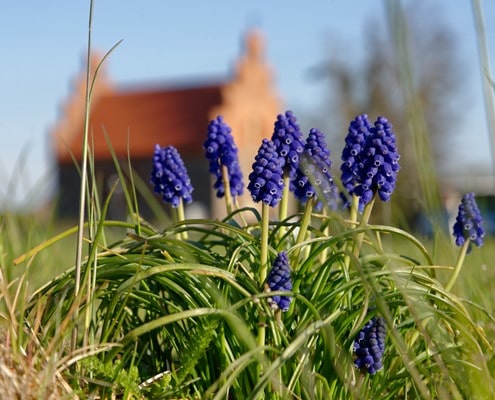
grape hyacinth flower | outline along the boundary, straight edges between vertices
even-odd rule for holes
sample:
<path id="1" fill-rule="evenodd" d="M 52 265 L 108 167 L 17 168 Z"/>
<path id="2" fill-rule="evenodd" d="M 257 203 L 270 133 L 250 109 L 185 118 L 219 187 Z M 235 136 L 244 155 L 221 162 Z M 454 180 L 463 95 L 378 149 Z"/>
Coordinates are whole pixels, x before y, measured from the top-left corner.
<path id="1" fill-rule="evenodd" d="M 452 289 L 461 271 L 466 254 L 470 252 L 472 248 L 472 243 L 479 247 L 483 246 L 483 240 L 485 233 L 483 226 L 483 220 L 479 209 L 476 202 L 474 193 L 471 192 L 464 195 L 461 200 L 456 221 L 453 226 L 453 234 L 455 238 L 456 245 L 461 246 L 460 252 L 452 273 L 445 287 L 448 291 Z"/>
<path id="2" fill-rule="evenodd" d="M 476 245 L 476 246 L 481 247 L 483 243 L 483 237 L 486 235 L 483 227 L 483 220 L 479 209 L 476 202 L 474 193 L 471 192 L 464 195 L 459 206 L 458 213 L 453 229 L 453 234 L 455 238 L 456 245 L 461 246 L 468 240 Z M 467 251 L 471 251 L 471 244 L 470 244 Z"/>
<path id="3" fill-rule="evenodd" d="M 272 268 L 268 276 L 267 283 L 270 291 L 291 291 L 292 289 L 291 272 L 288 259 L 286 252 L 279 252 L 273 263 Z M 292 298 L 289 296 L 274 295 L 269 299 L 273 309 L 279 309 L 282 311 L 288 311 Z"/>
<path id="4" fill-rule="evenodd" d="M 262 143 L 255 158 L 255 161 L 252 166 L 253 170 L 249 176 L 249 181 L 248 188 L 254 201 L 259 202 L 261 201 L 271 207 L 276 206 L 281 199 L 284 186 L 282 169 L 274 143 L 267 139 L 263 139 Z"/>
<path id="5" fill-rule="evenodd" d="M 358 369 L 367 371 L 368 373 L 373 375 L 383 367 L 382 363 L 382 359 L 385 348 L 386 330 L 385 320 L 381 317 L 373 317 L 361 330 L 358 334 L 354 342 L 354 353 L 356 357 L 354 364 Z"/>
<path id="6" fill-rule="evenodd" d="M 275 145 L 276 150 L 280 159 L 281 166 L 284 172 L 289 174 L 292 179 L 299 164 L 301 154 L 303 153 L 304 148 L 303 135 L 297 122 L 297 119 L 291 111 L 286 111 L 286 114 L 279 114 L 274 125 L 274 131 L 271 139 Z M 295 186 L 291 185 L 291 191 L 295 191 Z"/>
<path id="7" fill-rule="evenodd" d="M 352 194 L 354 188 L 358 183 L 358 173 L 357 171 L 361 156 L 366 140 L 370 133 L 372 126 L 370 123 L 366 114 L 363 114 L 356 117 L 350 124 L 347 135 L 345 139 L 345 146 L 342 153 L 341 176 L 341 180 L 343 185 L 349 194 Z"/>
<path id="8" fill-rule="evenodd" d="M 151 181 L 154 185 L 154 189 L 155 193 L 162 195 L 163 201 L 171 204 L 175 208 L 179 207 L 181 200 L 186 204 L 192 202 L 192 194 L 193 189 L 185 166 L 178 152 L 174 146 L 161 147 L 158 143 L 155 147 L 153 158 L 153 167 L 151 175 Z"/>
<path id="9" fill-rule="evenodd" d="M 217 190 L 216 195 L 220 198 L 225 196 L 225 184 L 222 173 L 222 167 L 225 167 L 227 171 L 231 197 L 239 196 L 243 194 L 244 186 L 242 173 L 238 159 L 238 149 L 231 134 L 231 129 L 224 121 L 222 116 L 217 116 L 217 118 L 211 121 L 208 127 L 207 138 L 203 146 L 206 158 L 209 160 L 209 171 L 216 179 L 213 188 Z"/>
<path id="10" fill-rule="evenodd" d="M 331 167 L 330 152 L 327 146 L 324 134 L 319 130 L 313 127 L 310 131 L 304 147 L 304 152 L 294 177 L 293 182 L 295 186 L 294 195 L 298 199 L 304 204 L 311 198 L 317 199 L 319 196 L 324 201 L 325 205 L 330 206 L 335 205 L 335 187 L 333 178 L 330 172 Z M 319 199 L 315 204 L 314 209 L 320 211 L 324 203 Z"/>
<path id="11" fill-rule="evenodd" d="M 342 157 L 343 162 L 342 169 L 342 182 L 350 194 L 359 197 L 359 207 L 361 211 L 372 199 L 376 192 L 382 201 L 388 201 L 395 188 L 398 172 L 400 168 L 399 162 L 400 156 L 397 150 L 396 141 L 392 126 L 386 118 L 381 116 L 375 121 L 374 126 L 370 126 L 365 114 L 356 118 L 351 124 Z"/>

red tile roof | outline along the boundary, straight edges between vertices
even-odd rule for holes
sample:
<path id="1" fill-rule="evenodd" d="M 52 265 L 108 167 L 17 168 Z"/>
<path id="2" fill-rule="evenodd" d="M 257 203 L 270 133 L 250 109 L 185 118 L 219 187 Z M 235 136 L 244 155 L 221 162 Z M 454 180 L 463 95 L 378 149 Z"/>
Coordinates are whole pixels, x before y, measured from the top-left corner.
<path id="1" fill-rule="evenodd" d="M 176 146 L 184 154 L 197 154 L 202 153 L 202 145 L 210 117 L 209 112 L 221 103 L 221 85 L 211 85 L 182 88 L 142 88 L 138 90 L 120 90 L 103 94 L 94 101 L 90 118 L 90 141 L 93 133 L 94 146 L 93 153 L 96 160 L 108 159 L 111 157 L 105 137 L 106 133 L 118 157 L 127 157 L 128 139 L 130 152 L 132 158 L 144 158 L 151 157 L 155 144 Z M 77 134 L 72 135 L 68 145 L 71 151 L 77 159 L 81 158 L 82 151 L 81 146 L 83 135 L 83 123 L 81 120 Z M 71 161 L 70 152 L 57 150 L 58 162 Z"/>

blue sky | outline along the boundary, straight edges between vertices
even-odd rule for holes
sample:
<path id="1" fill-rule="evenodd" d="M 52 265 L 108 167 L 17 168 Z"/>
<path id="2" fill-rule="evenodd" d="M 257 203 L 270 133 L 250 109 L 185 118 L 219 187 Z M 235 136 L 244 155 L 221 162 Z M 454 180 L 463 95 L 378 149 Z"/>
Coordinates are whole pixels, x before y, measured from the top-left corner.
<path id="1" fill-rule="evenodd" d="M 134 1 L 126 0 L 95 0 L 93 22 L 93 48 L 106 51 L 122 38 L 122 43 L 111 56 L 107 68 L 110 78 L 118 84 L 131 84 L 194 78 L 227 76 L 239 52 L 242 34 L 253 25 L 262 28 L 267 42 L 267 57 L 275 72 L 275 83 L 287 107 L 295 110 L 310 109 L 321 101 L 322 89 L 307 77 L 308 69 L 325 59 L 326 41 L 330 36 L 339 40 L 351 57 L 359 57 L 363 37 L 362 28 L 372 17 L 376 24 L 386 24 L 385 3 L 381 0 L 315 0 L 290 2 L 278 0 L 213 0 L 209 1 L 159 0 Z M 22 203 L 46 192 L 53 173 L 50 159 L 48 131 L 59 115 L 61 105 L 70 92 L 72 79 L 81 71 L 87 42 L 89 1 L 46 0 L 42 1 L 12 1 L 3 5 L 0 17 L 0 51 L 2 62 L 0 78 L 0 202 L 5 203 L 6 198 Z M 457 160 L 467 166 L 476 163 L 489 167 L 489 147 L 483 105 L 471 4 L 469 0 L 434 0 L 434 4 L 456 33 L 465 68 L 470 107 L 466 111 L 465 123 L 455 128 L 462 132 L 454 147 L 459 149 Z M 495 51 L 495 2 L 484 0 L 483 4 L 493 67 Z M 424 24 L 435 24 L 433 19 Z"/>

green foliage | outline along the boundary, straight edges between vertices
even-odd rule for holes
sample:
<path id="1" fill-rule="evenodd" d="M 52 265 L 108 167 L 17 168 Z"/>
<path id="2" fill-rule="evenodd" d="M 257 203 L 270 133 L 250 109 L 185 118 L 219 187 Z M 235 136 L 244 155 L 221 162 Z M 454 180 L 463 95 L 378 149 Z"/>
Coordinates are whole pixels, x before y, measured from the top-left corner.
<path id="1" fill-rule="evenodd" d="M 78 394 L 85 397 L 89 395 L 95 396 L 96 393 L 92 390 L 91 386 L 95 386 L 99 389 L 97 395 L 103 398 L 107 398 L 113 395 L 123 395 L 125 399 L 131 393 L 139 393 L 139 376 L 137 368 L 133 365 L 128 368 L 123 368 L 119 360 L 116 360 L 112 363 L 105 363 L 95 356 L 82 359 L 80 364 L 81 374 L 80 378 L 88 382 L 88 388 Z"/>
<path id="2" fill-rule="evenodd" d="M 240 209 L 221 221 L 187 219 L 169 226 L 161 232 L 138 233 L 130 223 L 127 236 L 96 253 L 94 262 L 83 264 L 83 271 L 90 270 L 95 277 L 91 291 L 81 298 L 74 298 L 74 269 L 62 274 L 35 293 L 28 305 L 26 316 L 28 321 L 38 318 L 43 329 L 41 344 L 55 336 L 76 306 L 79 311 L 79 348 L 86 343 L 117 345 L 80 363 L 78 368 L 89 372 L 79 378 L 82 386 L 145 395 L 139 384 L 163 373 L 168 379 L 161 381 L 160 398 L 271 398 L 394 398 L 401 397 L 464 398 L 476 390 L 487 389 L 478 395 L 483 398 L 493 385 L 493 377 L 486 363 L 493 352 L 483 330 L 472 319 L 463 300 L 445 289 L 435 277 L 435 271 L 448 268 L 435 265 L 425 246 L 409 233 L 388 226 L 356 224 L 337 214 L 313 215 L 306 236 L 295 235 L 304 213 L 293 215 L 283 221 L 270 221 L 267 249 L 270 261 L 282 250 L 288 251 L 293 273 L 293 300 L 290 310 L 285 313 L 272 309 L 268 300 L 270 296 L 259 279 L 261 238 L 259 213 L 252 209 Z M 371 377 L 353 367 L 352 341 L 363 325 L 375 314 L 385 317 L 389 333 L 381 371 Z M 152 384 L 147 390 L 156 396 L 157 386 Z M 393 253 L 400 241 L 401 254 Z M 188 240 L 182 240 L 182 232 L 188 232 Z M 241 216 L 253 222 L 243 224 Z M 260 330 L 265 334 L 260 342 Z"/>

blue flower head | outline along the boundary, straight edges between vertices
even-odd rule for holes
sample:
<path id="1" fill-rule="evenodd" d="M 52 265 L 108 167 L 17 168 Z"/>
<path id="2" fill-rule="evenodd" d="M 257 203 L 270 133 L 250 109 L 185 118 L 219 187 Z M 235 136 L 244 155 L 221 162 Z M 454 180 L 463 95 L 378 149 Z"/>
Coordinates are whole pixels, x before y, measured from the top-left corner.
<path id="1" fill-rule="evenodd" d="M 179 206 L 181 199 L 186 204 L 192 202 L 192 194 L 193 189 L 185 166 L 176 148 L 172 146 L 162 147 L 156 144 L 153 157 L 153 166 L 151 176 L 151 181 L 154 185 L 154 189 L 155 193 L 162 195 L 163 201 L 171 204 L 175 208 Z"/>
<path id="2" fill-rule="evenodd" d="M 295 117 L 291 111 L 286 111 L 286 114 L 279 114 L 274 125 L 274 131 L 271 139 L 275 145 L 276 150 L 280 158 L 281 167 L 285 173 L 289 173 L 291 177 L 295 173 L 304 149 L 303 135 Z"/>
<path id="3" fill-rule="evenodd" d="M 366 115 L 360 115 L 351 124 L 342 157 L 343 163 L 341 168 L 342 174 L 342 181 L 350 195 L 356 195 L 359 199 L 360 211 L 371 201 L 376 192 L 382 201 L 388 201 L 395 188 L 398 172 L 400 168 L 399 161 L 400 156 L 397 150 L 395 137 L 392 126 L 386 118 L 381 116 L 375 121 L 374 126 L 370 126 Z"/>
<path id="4" fill-rule="evenodd" d="M 266 204 L 272 207 L 276 206 L 281 201 L 284 184 L 283 177 L 283 172 L 277 152 L 274 143 L 267 139 L 263 139 L 262 143 L 255 158 L 255 161 L 252 166 L 253 170 L 249 176 L 249 181 L 248 188 L 254 201 L 257 202 L 261 201 Z"/>
<path id="5" fill-rule="evenodd" d="M 291 273 L 288 258 L 286 252 L 279 252 L 273 263 L 272 268 L 268 276 L 267 281 L 270 291 L 291 291 L 292 289 Z M 282 310 L 283 311 L 288 311 L 292 298 L 288 296 L 273 295 L 270 299 L 273 308 Z"/>
<path id="6" fill-rule="evenodd" d="M 366 371 L 370 374 L 374 374 L 378 371 L 383 368 L 382 359 L 385 348 L 386 332 L 386 327 L 384 319 L 381 317 L 373 317 L 360 331 L 354 341 L 354 353 L 356 357 L 354 364 L 358 369 Z"/>
<path id="7" fill-rule="evenodd" d="M 357 171 L 366 139 L 370 135 L 371 125 L 366 114 L 364 114 L 356 117 L 350 124 L 347 135 L 345 139 L 345 146 L 342 153 L 341 176 L 342 183 L 348 192 L 352 193 L 353 189 L 358 183 L 358 173 Z"/>
<path id="8" fill-rule="evenodd" d="M 332 164 L 330 158 L 330 151 L 327 146 L 324 134 L 320 130 L 313 128 L 308 135 L 301 160 L 293 178 L 294 187 L 294 196 L 304 204 L 308 199 L 313 197 L 319 199 L 315 204 L 315 210 L 320 210 L 324 204 L 331 208 L 335 208 L 336 204 L 336 195 L 334 182 L 330 170 Z"/>
<path id="9" fill-rule="evenodd" d="M 225 188 L 222 173 L 222 167 L 226 167 L 228 175 L 230 189 L 230 193 L 233 197 L 242 195 L 244 188 L 243 177 L 238 158 L 238 151 L 231 133 L 231 129 L 224 121 L 222 116 L 217 116 L 217 118 L 211 121 L 208 127 L 207 138 L 203 146 L 206 158 L 209 160 L 209 171 L 216 179 L 213 187 L 217 190 L 216 195 L 220 198 L 225 195 Z"/>
<path id="10" fill-rule="evenodd" d="M 458 246 L 462 246 L 468 239 L 478 247 L 482 246 L 485 233 L 483 226 L 483 220 L 479 209 L 476 202 L 474 193 L 471 192 L 464 195 L 459 206 L 458 213 L 453 229 L 453 234 L 455 238 L 455 241 Z M 468 253 L 471 249 L 471 244 L 468 249 Z"/>

